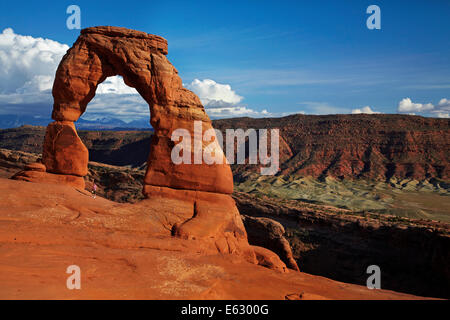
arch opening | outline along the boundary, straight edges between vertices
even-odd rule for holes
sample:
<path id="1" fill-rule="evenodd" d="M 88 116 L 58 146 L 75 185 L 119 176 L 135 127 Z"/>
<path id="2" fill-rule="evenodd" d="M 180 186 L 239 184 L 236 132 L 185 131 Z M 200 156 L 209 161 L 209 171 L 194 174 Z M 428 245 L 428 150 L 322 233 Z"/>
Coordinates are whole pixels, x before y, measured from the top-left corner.
<path id="1" fill-rule="evenodd" d="M 76 123 L 81 125 L 79 126 L 84 128 L 90 126 L 102 129 L 109 129 L 118 130 L 123 128 L 128 129 L 137 129 L 148 130 L 152 129 L 150 122 L 150 109 L 148 104 L 137 91 L 136 89 L 125 84 L 124 79 L 120 76 L 113 76 L 107 78 L 97 86 L 93 99 L 89 102 L 85 111 Z"/>
<path id="2" fill-rule="evenodd" d="M 127 86 L 121 76 L 113 76 L 106 79 L 98 85 L 93 99 L 89 102 L 85 111 L 79 120 L 75 122 L 80 138 L 88 150 L 89 160 L 88 173 L 84 178 L 87 190 L 91 191 L 95 182 L 97 195 L 113 201 L 132 203 L 144 199 L 143 191 L 143 184 L 151 142 L 152 131 L 150 124 L 150 116 L 149 107 L 147 103 L 134 88 Z"/>

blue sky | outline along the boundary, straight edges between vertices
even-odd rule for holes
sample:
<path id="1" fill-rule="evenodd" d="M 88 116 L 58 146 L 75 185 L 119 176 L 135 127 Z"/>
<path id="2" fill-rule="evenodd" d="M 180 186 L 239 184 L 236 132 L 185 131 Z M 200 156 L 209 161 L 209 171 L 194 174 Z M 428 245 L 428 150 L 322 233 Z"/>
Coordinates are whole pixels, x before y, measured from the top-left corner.
<path id="1" fill-rule="evenodd" d="M 137 1 L 40 1 L 18 2 L 2 1 L 0 5 L 0 32 L 11 27 L 15 35 L 50 39 L 70 46 L 79 35 L 79 30 L 67 30 L 66 25 L 66 8 L 73 3 L 80 7 L 82 28 L 99 25 L 121 26 L 164 36 L 169 42 L 169 59 L 178 70 L 186 86 L 197 93 L 207 105 L 210 115 L 221 117 L 234 115 L 275 116 L 298 112 L 309 114 L 348 113 L 360 111 L 390 113 L 404 112 L 433 116 L 448 116 L 450 93 L 450 0 L 414 1 L 333 1 Z M 381 8 L 381 30 L 370 30 L 365 26 L 368 15 L 365 10 L 372 3 Z M 24 90 L 5 85 L 0 90 L 0 113 L 10 112 L 12 108 L 2 110 L 2 97 L 9 94 L 20 94 Z M 224 109 L 213 104 L 222 98 L 208 96 L 215 88 L 224 94 L 223 102 L 228 104 L 229 112 L 221 113 Z M 92 109 L 99 114 L 108 115 L 101 106 L 102 100 L 97 94 Z M 9 79 L 14 73 L 0 76 L 0 80 L 10 84 L 15 82 Z M 135 116 L 128 114 L 123 117 L 134 118 L 141 116 L 139 112 Z M 3 102 L 9 105 L 14 101 L 8 97 Z M 23 71 L 17 71 L 15 77 L 23 76 Z M 198 78 L 197 86 L 192 83 Z"/>

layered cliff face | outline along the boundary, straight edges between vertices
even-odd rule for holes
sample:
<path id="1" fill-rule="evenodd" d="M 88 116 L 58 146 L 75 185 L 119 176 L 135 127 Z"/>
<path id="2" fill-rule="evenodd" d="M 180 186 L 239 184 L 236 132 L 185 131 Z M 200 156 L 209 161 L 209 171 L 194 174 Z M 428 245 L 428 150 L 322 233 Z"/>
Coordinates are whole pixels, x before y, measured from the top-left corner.
<path id="1" fill-rule="evenodd" d="M 365 178 L 379 180 L 388 180 L 392 177 L 401 178 L 410 178 L 418 180 L 437 178 L 446 180 L 450 179 L 450 120 L 419 117 L 419 116 L 381 114 L 374 115 L 358 114 L 360 115 L 326 115 L 322 116 L 302 115 L 294 115 L 281 118 L 266 118 L 262 119 L 240 118 L 214 121 L 214 127 L 222 131 L 240 128 L 244 129 L 280 128 L 280 171 L 278 175 L 288 176 L 311 176 L 317 178 L 329 176 L 339 178 Z M 232 169 L 235 176 L 241 176 L 258 169 L 254 166 L 233 165 Z"/>
<path id="2" fill-rule="evenodd" d="M 89 160 L 114 165 L 123 166 L 140 167 L 144 165 L 148 158 L 150 142 L 153 132 L 149 131 L 115 131 L 101 130 L 97 131 L 79 130 L 78 134 L 80 138 L 89 151 Z M 46 128 L 37 126 L 24 126 L 16 128 L 0 130 L 0 148 L 40 154 L 42 151 Z"/>
<path id="3" fill-rule="evenodd" d="M 450 150 L 449 145 L 449 120 L 427 118 L 405 115 L 350 115 L 316 116 L 293 115 L 284 118 L 258 119 L 239 118 L 213 121 L 213 126 L 224 131 L 229 128 L 280 128 L 280 155 L 281 171 L 275 176 L 260 177 L 258 167 L 250 165 L 232 165 L 236 191 L 268 195 L 278 198 L 293 199 L 324 204 L 356 210 L 367 210 L 409 217 L 449 221 L 448 212 L 450 185 L 448 178 Z M 89 150 L 90 160 L 115 165 L 127 165 L 144 168 L 152 133 L 135 131 L 123 132 L 101 131 L 80 131 L 79 136 Z M 22 127 L 17 129 L 0 130 L 0 147 L 41 153 L 45 128 Z M 348 169 L 347 163 L 364 163 L 360 172 L 355 171 L 343 180 L 333 174 Z M 110 196 L 114 199 L 131 199 L 121 192 L 121 197 Z M 310 160 L 301 162 L 296 160 L 305 158 L 309 154 Z M 134 192 L 132 199 L 141 197 Z M 330 158 L 338 159 L 329 165 Z M 315 170 L 329 166 L 328 170 Z M 409 172 L 404 168 L 413 168 Z M 116 174 L 111 181 L 116 181 Z"/>
<path id="4" fill-rule="evenodd" d="M 419 180 L 434 178 L 450 180 L 450 120 L 406 115 L 328 115 L 324 116 L 296 115 L 280 118 L 267 118 L 261 119 L 241 118 L 218 120 L 213 120 L 213 127 L 223 132 L 227 129 L 247 129 L 280 128 L 280 176 L 312 176 L 317 178 L 327 176 L 339 178 L 366 178 L 384 181 L 394 177 L 398 179 L 408 178 Z M 98 132 L 80 131 L 79 136 L 90 151 L 90 160 L 115 165 L 127 165 L 138 166 L 146 162 L 148 152 L 147 145 L 150 141 L 151 132 L 130 131 L 126 132 Z M 45 129 L 36 127 L 23 127 L 16 129 L 0 130 L 0 147 L 36 153 L 41 153 Z M 256 166 L 248 165 L 231 165 L 235 178 L 245 177 L 248 172 L 258 172 Z M 130 160 L 129 154 L 137 155 Z"/>
<path id="5" fill-rule="evenodd" d="M 256 197 L 245 193 L 235 193 L 234 198 L 241 213 L 259 220 L 267 218 L 279 222 L 286 231 L 284 236 L 290 243 L 294 257 L 303 272 L 319 275 L 348 283 L 365 284 L 368 276 L 366 272 L 368 265 L 378 265 L 381 270 L 381 284 L 382 288 L 415 294 L 446 298 L 450 298 L 450 272 L 448 264 L 450 260 L 450 224 L 402 218 L 365 212 L 357 214 L 347 210 L 290 200 L 282 200 L 261 196 Z M 246 222 L 250 241 L 257 229 Z M 271 237 L 265 236 L 266 241 Z"/>

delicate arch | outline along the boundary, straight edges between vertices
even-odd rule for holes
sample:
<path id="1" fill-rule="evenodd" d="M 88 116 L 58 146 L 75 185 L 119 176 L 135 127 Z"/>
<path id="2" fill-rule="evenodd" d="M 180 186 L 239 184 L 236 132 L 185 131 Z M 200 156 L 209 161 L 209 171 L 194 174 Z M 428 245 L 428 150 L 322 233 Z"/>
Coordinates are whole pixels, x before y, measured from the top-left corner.
<path id="1" fill-rule="evenodd" d="M 187 164 L 175 165 L 171 160 L 171 134 L 176 129 L 185 129 L 192 133 L 193 141 L 203 137 L 194 137 L 194 121 L 202 121 L 203 132 L 211 128 L 211 122 L 197 96 L 183 87 L 177 71 L 167 59 L 167 41 L 161 37 L 137 31 L 114 27 L 95 27 L 82 30 L 81 34 L 73 46 L 63 58 L 57 70 L 53 87 L 54 105 L 52 115 L 55 122 L 49 125 L 44 144 L 43 160 L 48 172 L 62 174 L 84 176 L 87 172 L 87 149 L 79 139 L 73 124 L 84 113 L 98 86 L 109 76 L 121 75 L 127 85 L 136 89 L 145 101 L 149 104 L 151 123 L 155 131 L 151 144 L 145 181 L 145 185 L 232 194 L 233 184 L 231 170 L 224 157 L 223 164 Z M 69 136 L 72 145 L 70 154 L 63 148 L 58 150 L 56 140 L 67 140 Z M 144 193 L 148 194 L 148 188 L 144 188 Z M 205 146 L 201 140 L 202 150 Z"/>

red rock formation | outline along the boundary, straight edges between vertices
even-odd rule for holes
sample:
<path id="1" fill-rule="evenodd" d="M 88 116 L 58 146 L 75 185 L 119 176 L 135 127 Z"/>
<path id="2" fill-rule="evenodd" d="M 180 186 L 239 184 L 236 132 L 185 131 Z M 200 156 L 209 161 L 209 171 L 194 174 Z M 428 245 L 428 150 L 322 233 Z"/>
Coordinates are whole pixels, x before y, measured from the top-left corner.
<path id="1" fill-rule="evenodd" d="M 52 173 L 37 171 L 26 169 L 18 173 L 11 178 L 15 180 L 20 180 L 39 183 L 65 184 L 82 190 L 85 186 L 85 182 L 83 178 L 78 176 L 70 175 L 52 174 Z"/>
<path id="2" fill-rule="evenodd" d="M 254 252 L 248 243 L 245 229 L 238 210 L 233 199 L 228 195 L 223 194 L 189 190 L 179 190 L 171 188 L 145 185 L 144 192 L 149 199 L 174 199 L 184 202 L 187 208 L 185 213 L 190 212 L 190 218 L 182 222 L 174 224 L 171 229 L 172 235 L 176 236 L 183 239 L 197 240 L 210 243 L 215 246 L 220 253 L 225 254 L 237 254 L 244 257 L 251 262 L 256 263 Z"/>
<path id="3" fill-rule="evenodd" d="M 278 271 L 282 273 L 287 273 L 288 271 L 287 267 L 286 266 L 275 253 L 263 247 L 253 246 L 252 247 L 254 251 L 259 265 Z"/>
<path id="4" fill-rule="evenodd" d="M 231 128 L 280 128 L 280 160 L 281 174 L 288 176 L 306 176 L 310 174 L 315 177 L 328 176 L 356 179 L 365 178 L 384 181 L 392 176 L 399 179 L 410 178 L 421 180 L 434 178 L 450 180 L 450 120 L 407 115 L 377 114 L 370 115 L 360 114 L 358 115 L 293 115 L 281 118 L 269 118 L 261 119 L 239 118 L 212 121 L 214 128 L 224 131 Z M 126 133 L 110 132 L 92 132 L 84 131 L 79 133 L 82 140 L 90 150 L 90 160 L 115 165 L 128 165 L 139 166 L 147 159 L 148 151 L 142 152 L 142 146 L 149 142 L 151 133 L 135 131 Z M 36 141 L 36 137 L 40 140 L 44 133 L 41 127 L 28 127 L 0 130 L 0 148 L 19 150 L 36 153 L 41 153 L 42 144 Z M 259 166 L 241 165 L 231 165 L 235 179 L 244 178 L 251 171 L 260 172 Z"/>
<path id="5" fill-rule="evenodd" d="M 66 54 L 58 67 L 53 88 L 54 106 L 52 118 L 57 121 L 76 121 L 80 117 L 95 94 L 97 86 L 108 77 L 116 75 L 122 76 L 126 84 L 135 88 L 149 105 L 152 125 L 156 133 L 152 140 L 145 183 L 149 185 L 231 194 L 233 189 L 233 183 L 231 171 L 228 165 L 206 165 L 202 164 L 188 165 L 175 165 L 171 159 L 171 151 L 174 144 L 171 140 L 172 132 L 177 129 L 184 129 L 193 134 L 195 120 L 202 121 L 204 131 L 211 128 L 211 122 L 197 96 L 183 87 L 177 71 L 166 58 L 167 50 L 167 41 L 160 37 L 122 28 L 110 27 L 97 27 L 84 29 L 75 44 Z"/>
<path id="6" fill-rule="evenodd" d="M 87 173 L 87 166 L 89 158 L 88 150 L 78 136 L 73 122 L 67 121 L 56 121 L 48 125 L 44 141 L 43 156 L 43 163 L 45 164 L 47 172 L 66 175 L 85 176 Z"/>
<path id="7" fill-rule="evenodd" d="M 20 180 L 32 182 L 45 183 L 62 184 L 66 184 L 80 189 L 84 189 L 85 183 L 83 177 L 67 174 L 63 175 L 59 174 L 54 174 L 46 172 L 46 166 L 39 162 L 35 162 L 24 166 L 24 170 L 21 171 L 12 176 L 12 179 L 16 180 Z"/>
<path id="8" fill-rule="evenodd" d="M 450 180 L 450 119 L 439 119 L 416 116 L 392 114 L 324 115 L 319 116 L 298 114 L 280 118 L 268 118 L 260 119 L 242 118 L 215 120 L 214 127 L 223 132 L 227 129 L 242 128 L 280 128 L 280 174 L 287 176 L 305 176 L 322 177 L 329 176 L 348 179 L 363 178 L 378 180 L 386 180 L 392 177 L 421 180 L 432 178 Z M 259 166 L 243 165 L 233 165 L 235 177 L 247 174 L 251 171 L 259 172 Z"/>
<path id="9" fill-rule="evenodd" d="M 177 71 L 166 58 L 167 50 L 167 41 L 160 37 L 122 28 L 110 27 L 95 27 L 82 30 L 81 35 L 63 58 L 57 70 L 53 87 L 54 106 L 52 116 L 55 121 L 48 126 L 43 147 L 43 161 L 47 172 L 37 171 L 25 171 L 18 174 L 13 178 L 31 181 L 45 181 L 54 183 L 67 182 L 74 186 L 82 187 L 79 179 L 87 174 L 88 151 L 78 136 L 74 124 L 85 111 L 88 104 L 94 96 L 98 85 L 108 77 L 118 75 L 122 76 L 126 84 L 135 88 L 149 105 L 152 125 L 155 131 L 152 138 L 146 175 L 144 181 L 144 195 L 149 198 L 170 198 L 183 199 L 191 209 L 191 216 L 188 220 L 173 226 L 172 235 L 188 239 L 199 239 L 213 243 L 219 252 L 237 254 L 245 257 L 250 261 L 256 263 L 255 255 L 247 241 L 247 235 L 234 202 L 230 195 L 233 191 L 233 176 L 221 149 L 222 164 L 174 164 L 171 158 L 172 149 L 175 144 L 171 139 L 174 130 L 183 129 L 190 133 L 192 146 L 191 158 L 193 162 L 194 150 L 202 152 L 211 143 L 202 141 L 202 137 L 194 134 L 194 121 L 201 121 L 203 132 L 212 128 L 211 122 L 197 96 L 183 87 Z M 272 265 L 276 267 L 275 259 L 271 259 Z"/>
<path id="10" fill-rule="evenodd" d="M 249 241 L 252 245 L 266 248 L 276 253 L 285 264 L 291 269 L 299 271 L 299 268 L 295 260 L 289 243 L 285 236 L 285 228 L 278 222 L 269 218 L 259 217 L 243 216 L 244 225 L 247 231 Z"/>

